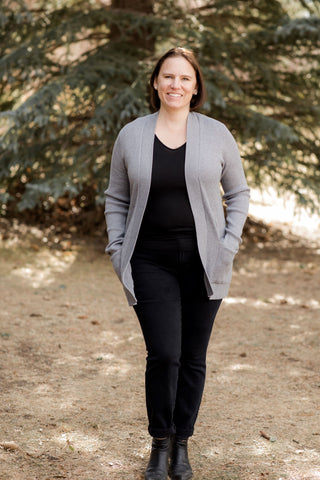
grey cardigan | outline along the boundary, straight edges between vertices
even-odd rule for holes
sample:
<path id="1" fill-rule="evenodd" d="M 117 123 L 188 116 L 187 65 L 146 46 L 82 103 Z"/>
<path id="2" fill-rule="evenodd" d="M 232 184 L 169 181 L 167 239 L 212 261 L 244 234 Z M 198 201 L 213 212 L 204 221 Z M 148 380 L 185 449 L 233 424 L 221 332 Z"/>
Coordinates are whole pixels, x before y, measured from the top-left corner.
<path id="1" fill-rule="evenodd" d="M 196 227 L 197 240 L 199 252 L 204 269 L 204 278 L 209 299 L 220 299 L 227 295 L 232 273 L 233 260 L 241 242 L 241 235 L 248 211 L 249 199 L 249 192 L 236 142 L 227 128 L 221 123 L 202 114 L 192 112 L 188 115 L 185 172 L 187 189 Z M 130 262 L 147 202 L 151 182 L 154 136 L 158 112 L 137 119 L 125 126 L 120 132 L 115 143 L 112 156 L 109 185 L 105 193 L 106 197 L 105 212 L 109 242 L 105 251 L 110 254 L 114 269 L 122 283 L 129 305 L 137 304 L 135 295 Z M 227 207 L 227 214 L 225 220 L 222 198 L 224 199 Z M 225 194 L 221 197 L 220 182 Z"/>

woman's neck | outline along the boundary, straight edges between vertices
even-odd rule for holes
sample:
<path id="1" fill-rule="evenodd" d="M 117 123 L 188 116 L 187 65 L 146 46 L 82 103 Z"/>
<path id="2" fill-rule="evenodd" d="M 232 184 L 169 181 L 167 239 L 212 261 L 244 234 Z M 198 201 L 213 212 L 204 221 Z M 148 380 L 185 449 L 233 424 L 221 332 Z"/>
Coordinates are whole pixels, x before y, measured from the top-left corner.
<path id="1" fill-rule="evenodd" d="M 168 110 L 160 107 L 158 118 L 158 122 L 157 123 L 167 127 L 174 130 L 180 130 L 186 128 L 189 111 L 185 109 L 181 110 Z"/>
<path id="2" fill-rule="evenodd" d="M 176 148 L 182 145 L 186 142 L 187 136 L 187 122 L 189 111 L 179 111 L 173 112 L 162 109 L 160 109 L 157 121 L 156 128 L 155 132 L 158 138 L 166 145 L 171 148 Z"/>

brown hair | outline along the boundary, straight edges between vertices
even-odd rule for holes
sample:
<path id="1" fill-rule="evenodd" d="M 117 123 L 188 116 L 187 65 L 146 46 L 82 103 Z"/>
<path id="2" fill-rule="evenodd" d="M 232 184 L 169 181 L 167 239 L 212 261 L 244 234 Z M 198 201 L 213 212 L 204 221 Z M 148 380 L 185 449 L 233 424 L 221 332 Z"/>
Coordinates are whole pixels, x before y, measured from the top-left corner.
<path id="1" fill-rule="evenodd" d="M 194 110 L 202 106 L 206 98 L 206 90 L 204 81 L 200 66 L 194 55 L 192 51 L 181 47 L 177 47 L 171 49 L 164 54 L 158 61 L 152 73 L 149 81 L 150 95 L 150 103 L 153 110 L 158 110 L 160 107 L 160 101 L 157 90 L 154 87 L 154 81 L 158 76 L 162 65 L 167 58 L 172 57 L 179 56 L 184 58 L 191 64 L 194 69 L 196 74 L 197 88 L 197 94 L 193 95 L 190 104 L 190 110 Z"/>

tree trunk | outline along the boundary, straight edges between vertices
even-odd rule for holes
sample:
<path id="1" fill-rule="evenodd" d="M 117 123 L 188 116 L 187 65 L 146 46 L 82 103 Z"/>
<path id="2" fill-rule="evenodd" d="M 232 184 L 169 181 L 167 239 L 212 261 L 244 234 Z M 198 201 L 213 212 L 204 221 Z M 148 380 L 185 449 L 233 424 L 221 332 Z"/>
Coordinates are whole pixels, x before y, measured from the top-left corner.
<path id="1" fill-rule="evenodd" d="M 134 12 L 142 14 L 153 15 L 153 10 L 154 0 L 112 0 L 111 5 L 113 9 L 117 9 L 130 12 Z M 153 52 L 155 42 L 153 37 L 149 35 L 152 33 L 152 32 L 150 27 L 146 26 L 140 30 L 141 31 L 139 35 L 132 36 L 129 42 L 139 47 L 145 48 Z M 121 33 L 120 29 L 115 25 L 111 30 L 110 35 L 110 39 L 115 40 L 119 40 L 121 37 Z"/>
<path id="2" fill-rule="evenodd" d="M 138 12 L 150 14 L 153 13 L 153 8 L 154 0 L 112 0 L 112 8 L 114 8 L 133 11 Z"/>

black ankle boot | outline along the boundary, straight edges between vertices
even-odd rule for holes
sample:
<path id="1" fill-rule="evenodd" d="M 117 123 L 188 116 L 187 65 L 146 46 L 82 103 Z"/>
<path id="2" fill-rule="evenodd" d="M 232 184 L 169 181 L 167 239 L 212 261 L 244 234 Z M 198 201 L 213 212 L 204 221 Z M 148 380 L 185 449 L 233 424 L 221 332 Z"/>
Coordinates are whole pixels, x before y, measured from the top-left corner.
<path id="1" fill-rule="evenodd" d="M 193 473 L 189 462 L 188 455 L 188 439 L 178 438 L 180 437 L 174 437 L 172 445 L 171 458 L 171 463 L 169 469 L 169 475 L 172 480 L 188 480 L 193 477 Z"/>
<path id="2" fill-rule="evenodd" d="M 150 458 L 145 474 L 145 480 L 167 480 L 168 470 L 169 450 L 170 438 L 160 439 L 154 438 L 152 442 L 152 446 Z"/>

